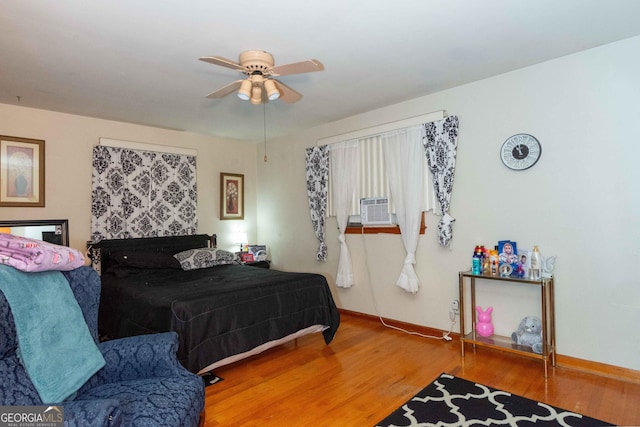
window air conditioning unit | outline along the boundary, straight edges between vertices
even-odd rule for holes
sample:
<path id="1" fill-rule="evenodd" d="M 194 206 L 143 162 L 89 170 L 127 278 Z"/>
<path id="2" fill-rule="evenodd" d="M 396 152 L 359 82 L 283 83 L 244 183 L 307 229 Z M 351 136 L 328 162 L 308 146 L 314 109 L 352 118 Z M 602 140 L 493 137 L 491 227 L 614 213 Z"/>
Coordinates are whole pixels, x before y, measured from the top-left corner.
<path id="1" fill-rule="evenodd" d="M 389 212 L 389 201 L 387 197 L 374 197 L 370 198 L 362 198 L 360 202 L 361 222 L 363 226 L 368 225 L 388 225 L 393 224 L 392 218 Z"/>

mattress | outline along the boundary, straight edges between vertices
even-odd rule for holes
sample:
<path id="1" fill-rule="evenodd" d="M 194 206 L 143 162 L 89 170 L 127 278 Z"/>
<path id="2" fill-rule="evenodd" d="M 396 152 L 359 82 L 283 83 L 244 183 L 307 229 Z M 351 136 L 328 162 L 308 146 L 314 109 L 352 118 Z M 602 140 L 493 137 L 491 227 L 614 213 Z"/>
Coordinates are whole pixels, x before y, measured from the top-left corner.
<path id="1" fill-rule="evenodd" d="M 116 267 L 103 271 L 99 323 L 100 332 L 114 338 L 173 330 L 178 332 L 180 342 L 177 359 L 190 371 L 195 372 L 235 355 L 250 354 L 251 350 L 266 343 L 275 342 L 302 330 L 318 325 L 322 326 L 324 339 L 327 344 L 331 342 L 339 326 L 339 314 L 324 276 L 318 274 L 287 272 L 234 264 L 184 271 L 180 269 Z"/>

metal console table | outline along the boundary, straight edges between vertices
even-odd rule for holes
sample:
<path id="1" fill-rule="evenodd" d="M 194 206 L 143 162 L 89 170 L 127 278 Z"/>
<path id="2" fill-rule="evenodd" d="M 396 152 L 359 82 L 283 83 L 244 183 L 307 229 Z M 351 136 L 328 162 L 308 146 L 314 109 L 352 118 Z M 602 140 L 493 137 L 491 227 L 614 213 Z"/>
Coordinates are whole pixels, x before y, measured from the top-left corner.
<path id="1" fill-rule="evenodd" d="M 459 272 L 460 329 L 461 354 L 464 358 L 465 348 L 465 343 L 471 343 L 474 347 L 477 345 L 514 353 L 543 360 L 544 364 L 544 377 L 548 377 L 548 362 L 551 361 L 552 366 L 556 366 L 555 312 L 554 303 L 554 277 L 534 280 L 509 276 L 503 277 L 496 275 L 483 274 L 479 275 L 473 274 L 469 271 Z M 483 337 L 476 333 L 476 318 L 473 314 L 476 303 L 476 279 L 499 281 L 507 283 L 516 283 L 528 286 L 539 286 L 542 311 L 541 315 L 542 325 L 542 354 L 535 353 L 530 347 L 515 344 L 511 338 L 497 335 L 489 337 Z M 467 278 L 470 283 L 471 315 L 471 332 L 465 334 L 465 283 Z"/>

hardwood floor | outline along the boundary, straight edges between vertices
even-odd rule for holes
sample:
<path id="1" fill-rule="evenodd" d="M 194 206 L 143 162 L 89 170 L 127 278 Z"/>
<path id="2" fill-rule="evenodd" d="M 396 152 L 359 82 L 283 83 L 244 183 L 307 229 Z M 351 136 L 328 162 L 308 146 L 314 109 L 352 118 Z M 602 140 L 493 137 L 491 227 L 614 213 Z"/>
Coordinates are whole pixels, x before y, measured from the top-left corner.
<path id="1" fill-rule="evenodd" d="M 482 348 L 468 348 L 461 360 L 459 342 L 428 339 L 389 329 L 373 320 L 343 313 L 340 328 L 333 342 L 327 346 L 321 336 L 316 334 L 270 350 L 255 357 L 214 371 L 225 380 L 206 389 L 206 426 L 373 426 L 444 372 L 580 413 L 619 425 L 640 425 L 640 383 L 612 379 L 563 367 L 550 368 L 547 382 L 543 376 L 542 361 Z"/>

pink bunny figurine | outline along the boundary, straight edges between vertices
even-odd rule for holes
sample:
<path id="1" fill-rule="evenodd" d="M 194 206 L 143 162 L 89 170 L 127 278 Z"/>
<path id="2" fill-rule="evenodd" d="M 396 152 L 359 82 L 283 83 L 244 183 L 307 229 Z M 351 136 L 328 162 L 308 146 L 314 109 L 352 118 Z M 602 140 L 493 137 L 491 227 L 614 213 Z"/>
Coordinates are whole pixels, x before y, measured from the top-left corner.
<path id="1" fill-rule="evenodd" d="M 488 337 L 494 334 L 494 327 L 491 320 L 492 307 L 488 307 L 486 311 L 483 312 L 481 307 L 477 305 L 476 310 L 478 313 L 478 320 L 476 324 L 476 332 L 480 335 L 484 337 Z"/>

